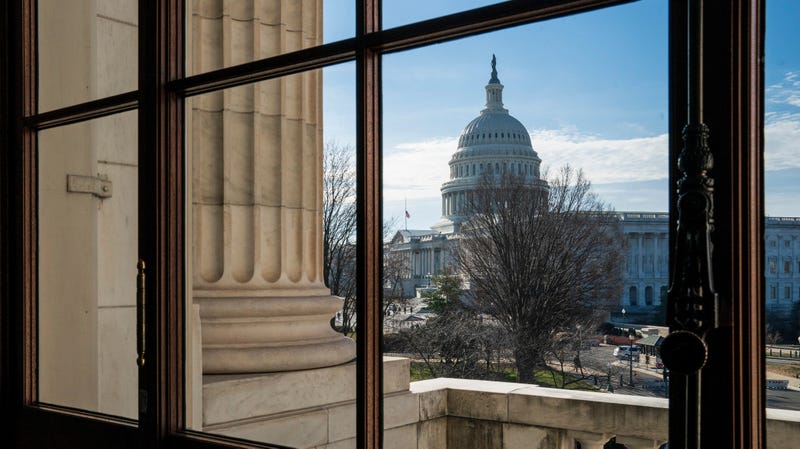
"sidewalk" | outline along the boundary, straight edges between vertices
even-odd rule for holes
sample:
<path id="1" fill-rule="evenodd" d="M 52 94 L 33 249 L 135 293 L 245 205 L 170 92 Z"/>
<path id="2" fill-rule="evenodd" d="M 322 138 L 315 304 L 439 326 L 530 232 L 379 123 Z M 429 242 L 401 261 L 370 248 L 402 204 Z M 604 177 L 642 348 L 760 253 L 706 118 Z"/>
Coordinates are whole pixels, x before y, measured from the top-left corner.
<path id="1" fill-rule="evenodd" d="M 620 369 L 611 379 L 610 390 L 607 373 L 588 367 L 583 367 L 584 381 L 588 384 L 593 384 L 596 376 L 597 381 L 596 385 L 600 391 L 606 391 L 610 393 L 655 397 L 664 397 L 664 384 L 661 369 L 656 372 L 655 368 L 645 369 L 634 362 L 633 371 L 634 386 L 630 386 L 630 367 L 627 362 L 615 361 L 614 366 Z M 578 374 L 572 363 L 564 363 L 565 374 L 572 375 Z M 557 369 L 557 366 L 550 366 Z"/>
<path id="2" fill-rule="evenodd" d="M 800 379 L 778 373 L 772 372 L 767 369 L 766 376 L 766 380 L 785 380 L 789 382 L 788 390 L 800 391 Z"/>

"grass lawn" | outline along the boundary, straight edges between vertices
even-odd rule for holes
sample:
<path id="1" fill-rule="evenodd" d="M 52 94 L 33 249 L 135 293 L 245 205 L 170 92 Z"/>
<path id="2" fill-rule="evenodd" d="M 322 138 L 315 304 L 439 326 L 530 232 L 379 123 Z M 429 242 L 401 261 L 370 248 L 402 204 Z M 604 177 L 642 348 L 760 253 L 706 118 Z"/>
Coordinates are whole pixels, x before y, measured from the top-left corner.
<path id="1" fill-rule="evenodd" d="M 800 373 L 800 363 L 790 364 L 779 363 L 775 363 L 767 362 L 766 367 L 767 371 L 769 371 L 788 376 L 793 377 L 797 377 Z"/>
<path id="2" fill-rule="evenodd" d="M 424 362 L 418 362 L 412 361 L 410 371 L 410 378 L 411 382 L 429 379 L 434 378 L 433 374 L 428 367 Z"/>
<path id="3" fill-rule="evenodd" d="M 552 372 L 549 370 L 537 370 L 534 375 L 536 384 L 543 387 L 559 388 L 562 383 L 562 376 L 560 372 Z M 412 361 L 410 371 L 410 379 L 412 382 L 434 378 L 435 377 L 429 368 L 424 362 Z M 490 380 L 509 382 L 517 382 L 517 376 L 516 371 L 512 368 L 505 368 L 500 371 L 493 371 L 486 377 Z M 564 389 L 577 390 L 597 391 L 598 388 L 583 381 L 573 382 L 565 385 Z M 574 379 L 567 373 L 567 382 Z"/>
<path id="4" fill-rule="evenodd" d="M 560 388 L 563 382 L 563 378 L 561 373 L 557 371 L 543 370 L 537 370 L 534 375 L 536 384 L 543 387 Z M 564 386 L 564 389 L 573 390 L 598 391 L 598 388 L 583 381 L 574 381 L 573 377 L 567 374 L 566 379 L 567 382 L 571 382 Z"/>

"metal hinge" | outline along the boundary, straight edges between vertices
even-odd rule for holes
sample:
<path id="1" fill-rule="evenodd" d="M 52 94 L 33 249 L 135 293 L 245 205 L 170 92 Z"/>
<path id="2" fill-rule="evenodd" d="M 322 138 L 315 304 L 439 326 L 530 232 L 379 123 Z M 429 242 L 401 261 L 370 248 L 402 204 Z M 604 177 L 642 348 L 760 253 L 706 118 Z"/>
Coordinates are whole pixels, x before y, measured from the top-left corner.
<path id="1" fill-rule="evenodd" d="M 97 177 L 77 175 L 67 175 L 67 192 L 85 193 L 89 193 L 101 198 L 111 198 L 113 190 L 111 182 L 106 175 L 98 175 Z"/>

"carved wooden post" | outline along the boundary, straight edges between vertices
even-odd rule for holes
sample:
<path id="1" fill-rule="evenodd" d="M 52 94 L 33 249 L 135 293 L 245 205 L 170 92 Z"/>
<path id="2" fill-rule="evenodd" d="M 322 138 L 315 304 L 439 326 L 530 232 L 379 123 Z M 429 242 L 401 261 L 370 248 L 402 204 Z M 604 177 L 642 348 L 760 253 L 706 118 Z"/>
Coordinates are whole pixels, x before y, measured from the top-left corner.
<path id="1" fill-rule="evenodd" d="M 677 183 L 677 201 L 678 225 L 674 247 L 674 262 L 668 299 L 667 319 L 672 333 L 664 340 L 661 349 L 662 358 L 671 375 L 671 401 L 670 444 L 673 449 L 699 449 L 701 445 L 700 435 L 702 398 L 700 370 L 705 366 L 708 356 L 707 337 L 710 330 L 718 327 L 718 298 L 714 289 L 711 236 L 714 227 L 713 178 L 708 174 L 713 167 L 713 157 L 708 144 L 709 130 L 703 121 L 703 0 L 688 0 L 688 81 L 687 110 L 688 122 L 682 131 L 683 146 L 678 159 L 678 166 L 681 176 Z"/>

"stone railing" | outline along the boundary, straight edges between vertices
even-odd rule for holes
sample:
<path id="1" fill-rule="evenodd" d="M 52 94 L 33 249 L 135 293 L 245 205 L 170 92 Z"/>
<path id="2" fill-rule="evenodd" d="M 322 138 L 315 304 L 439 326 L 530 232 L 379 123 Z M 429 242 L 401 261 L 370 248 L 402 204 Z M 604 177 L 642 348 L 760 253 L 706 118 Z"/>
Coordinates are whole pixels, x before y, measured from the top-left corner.
<path id="1" fill-rule="evenodd" d="M 668 403 L 666 399 L 606 393 L 553 389 L 524 384 L 443 378 L 409 383 L 410 360 L 396 357 L 384 357 L 384 449 L 574 449 L 579 442 L 581 449 L 600 449 L 612 438 L 629 449 L 658 449 L 667 439 Z M 204 431 L 302 448 L 329 449 L 355 448 L 355 365 L 351 364 L 320 370 L 308 370 L 292 376 L 281 374 L 246 376 L 206 376 L 204 388 Z M 800 412 L 767 409 L 767 449 L 796 449 L 800 436 Z"/>
<path id="2" fill-rule="evenodd" d="M 657 449 L 667 440 L 668 404 L 667 399 L 606 393 L 553 389 L 512 383 L 440 378 L 410 383 L 410 391 L 420 397 L 420 421 L 417 445 L 391 446 L 387 447 L 482 449 L 574 449 L 579 442 L 582 449 L 601 449 L 612 437 L 629 449 Z M 800 439 L 800 411 L 767 409 L 767 449 L 794 449 Z"/>

